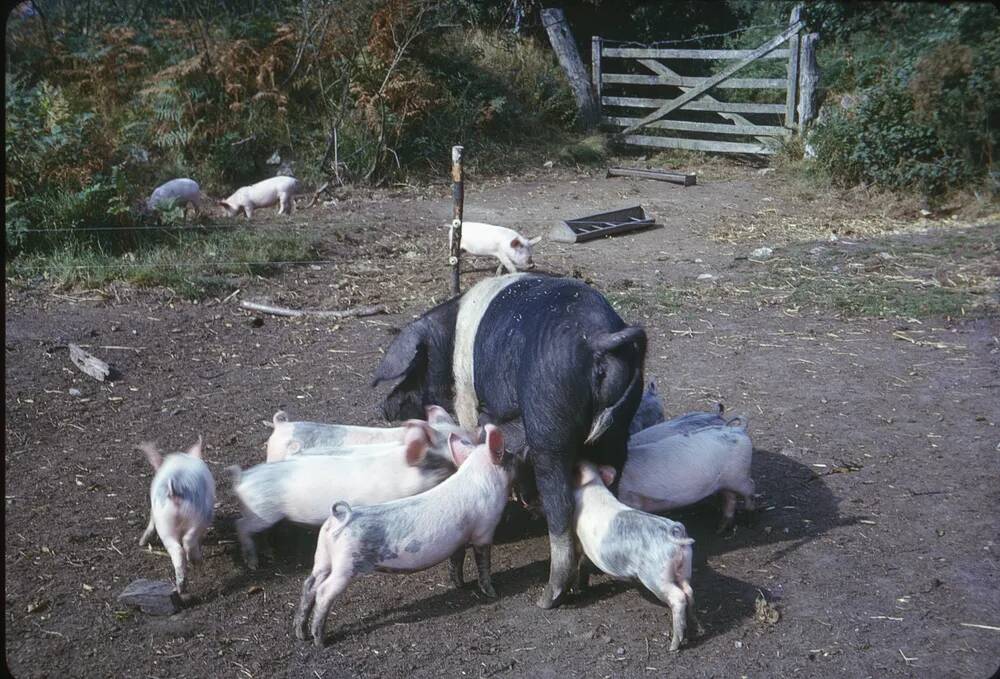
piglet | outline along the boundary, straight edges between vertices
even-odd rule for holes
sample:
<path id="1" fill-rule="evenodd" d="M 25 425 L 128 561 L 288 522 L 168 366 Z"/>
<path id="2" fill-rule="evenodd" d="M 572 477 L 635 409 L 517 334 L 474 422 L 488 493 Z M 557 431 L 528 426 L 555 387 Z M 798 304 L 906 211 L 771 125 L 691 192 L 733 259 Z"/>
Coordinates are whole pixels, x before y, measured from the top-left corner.
<path id="1" fill-rule="evenodd" d="M 246 563 L 252 570 L 258 566 L 253 536 L 283 519 L 303 524 L 319 526 L 329 517 L 329 508 L 337 501 L 368 505 L 415 495 L 436 486 L 455 471 L 454 457 L 437 452 L 429 453 L 436 433 L 426 422 L 412 420 L 407 422 L 403 441 L 399 444 L 385 447 L 377 446 L 372 452 L 349 455 L 298 455 L 283 461 L 258 465 L 241 472 L 238 466 L 228 468 L 233 477 L 234 490 L 242 505 L 242 514 L 236 525 Z"/>
<path id="2" fill-rule="evenodd" d="M 289 421 L 285 411 L 278 411 L 273 418 L 274 430 L 267 443 L 267 462 L 276 462 L 298 455 L 340 455 L 358 452 L 373 452 L 376 446 L 397 446 L 403 442 L 406 427 L 368 427 L 299 421 Z M 427 408 L 427 421 L 437 435 L 431 438 L 445 445 L 447 435 L 461 430 L 444 408 L 434 405 Z M 443 450 L 451 458 L 446 445 L 434 446 L 433 451 Z"/>
<path id="3" fill-rule="evenodd" d="M 294 630 L 299 639 L 305 640 L 311 635 L 317 646 L 322 646 L 326 620 L 334 599 L 343 592 L 355 576 L 373 572 L 413 572 L 429 568 L 449 558 L 453 580 L 457 585 L 461 584 L 466 545 L 472 545 L 478 569 L 480 590 L 488 597 L 497 596 L 490 579 L 491 544 L 506 503 L 513 472 L 512 455 L 504 455 L 503 435 L 494 425 L 486 425 L 483 444 L 473 447 L 455 434 L 450 435 L 449 444 L 459 468 L 456 474 L 435 488 L 415 496 L 379 505 L 352 508 L 347 502 L 336 502 L 320 531 L 312 573 L 304 582 L 301 600 L 294 619 Z"/>
<path id="4" fill-rule="evenodd" d="M 242 209 L 248 220 L 252 218 L 253 210 L 279 204 L 278 214 L 292 214 L 294 207 L 294 196 L 304 191 L 302 184 L 297 179 L 287 176 L 276 176 L 249 186 L 242 187 L 226 199 L 219 202 L 229 217 L 236 217 Z"/>
<path id="5" fill-rule="evenodd" d="M 574 523 L 576 535 L 582 549 L 578 585 L 585 590 L 591 564 L 614 578 L 628 580 L 637 579 L 672 610 L 673 624 L 670 651 L 676 651 L 685 639 L 687 618 L 699 628 L 694 606 L 693 591 L 690 585 L 692 566 L 692 541 L 682 524 L 669 519 L 629 508 L 617 500 L 607 487 L 614 481 L 615 469 L 608 466 L 597 467 L 586 461 L 580 465 L 574 491 L 575 499 Z"/>
<path id="6" fill-rule="evenodd" d="M 161 207 L 167 207 L 172 204 L 183 208 L 186 214 L 188 207 L 193 207 L 196 216 L 200 213 L 205 197 L 196 181 L 188 178 L 178 178 L 169 181 L 156 188 L 147 200 L 145 207 L 150 212 Z"/>
<path id="7" fill-rule="evenodd" d="M 753 449 L 751 440 L 743 425 L 735 423 L 731 425 L 718 425 L 703 427 L 680 434 L 669 434 L 647 443 L 640 444 L 630 443 L 628 457 L 619 486 L 619 498 L 626 504 L 644 511 L 659 512 L 692 504 L 721 491 L 724 499 L 723 516 L 720 532 L 732 526 L 738 496 L 743 497 L 747 511 L 753 511 L 755 485 L 750 475 Z"/>
<path id="8" fill-rule="evenodd" d="M 724 416 L 724 404 L 718 403 L 714 411 L 693 411 L 667 421 L 663 421 L 650 427 L 644 428 L 634 433 L 630 438 L 630 444 L 639 445 L 658 440 L 670 435 L 690 433 L 707 427 L 731 425 L 741 427 L 745 430 L 748 426 L 747 417 L 739 415 L 728 418 Z"/>
<path id="9" fill-rule="evenodd" d="M 520 269 L 530 269 L 535 267 L 532 258 L 532 246 L 540 241 L 541 237 L 527 239 L 514 230 L 504 227 L 478 222 L 462 221 L 461 249 L 472 255 L 496 257 L 500 262 L 496 274 L 500 274 L 505 267 L 508 273 L 515 273 Z"/>
<path id="10" fill-rule="evenodd" d="M 656 389 L 655 381 L 650 381 L 648 386 L 642 397 L 638 408 L 629 426 L 629 434 L 634 435 L 640 431 L 661 423 L 665 420 L 663 403 Z"/>
<path id="11" fill-rule="evenodd" d="M 169 454 L 164 459 L 153 444 L 145 443 L 139 446 L 156 472 L 150 488 L 151 516 L 148 526 L 138 542 L 141 547 L 147 545 L 155 530 L 173 563 L 178 594 L 184 592 L 188 563 L 202 560 L 201 540 L 213 520 L 215 497 L 215 483 L 210 471 L 202 459 L 202 440 L 200 436 L 198 440 L 186 453 Z"/>

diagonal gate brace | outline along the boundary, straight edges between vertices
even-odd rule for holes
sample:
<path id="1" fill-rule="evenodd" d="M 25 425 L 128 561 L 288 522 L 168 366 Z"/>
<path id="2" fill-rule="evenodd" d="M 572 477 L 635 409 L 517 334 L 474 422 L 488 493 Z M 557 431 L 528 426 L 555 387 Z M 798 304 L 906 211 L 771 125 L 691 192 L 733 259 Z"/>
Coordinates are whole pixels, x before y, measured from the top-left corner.
<path id="1" fill-rule="evenodd" d="M 789 27 L 784 31 L 759 47 L 746 57 L 738 62 L 728 67 L 714 76 L 704 81 L 701 85 L 692 88 L 680 96 L 670 101 L 623 131 L 622 134 L 627 134 L 633 132 L 639 128 L 664 116 L 703 94 L 709 89 L 730 77 L 736 72 L 774 49 L 803 28 L 805 23 L 800 20 Z"/>

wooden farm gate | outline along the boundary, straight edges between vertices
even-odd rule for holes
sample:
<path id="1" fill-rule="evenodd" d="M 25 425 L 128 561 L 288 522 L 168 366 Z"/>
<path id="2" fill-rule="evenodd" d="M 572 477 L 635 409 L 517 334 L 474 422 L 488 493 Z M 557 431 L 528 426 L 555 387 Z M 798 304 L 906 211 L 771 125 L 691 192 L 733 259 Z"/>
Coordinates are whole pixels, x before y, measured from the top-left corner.
<path id="1" fill-rule="evenodd" d="M 811 113 L 811 102 L 815 89 L 814 74 L 813 35 L 808 36 L 810 51 L 806 68 L 800 70 L 800 33 L 805 23 L 799 19 L 800 8 L 796 7 L 787 28 L 753 50 L 715 49 L 663 49 L 651 47 L 607 46 L 599 36 L 592 37 L 592 81 L 604 125 L 620 129 L 623 143 L 635 146 L 733 153 L 770 155 L 776 152 L 781 138 L 789 136 L 798 127 L 796 95 L 806 99 L 798 107 Z M 708 93 L 715 88 L 746 90 L 770 89 L 785 91 L 785 103 L 768 103 L 721 101 Z M 693 77 L 683 76 L 665 64 L 664 60 L 724 60 L 730 64 L 714 75 Z M 770 59 L 784 59 L 787 63 L 786 78 L 738 78 L 733 76 L 753 62 Z M 669 99 L 649 96 L 650 86 L 680 89 L 680 95 Z M 747 115 L 772 117 L 771 125 L 753 121 Z M 680 119 L 677 115 L 693 111 L 700 120 Z M 709 138 L 722 135 L 738 141 L 725 141 Z M 800 88 L 800 71 L 808 74 Z M 635 62 L 646 72 L 636 73 Z M 611 65 L 618 66 L 619 72 L 607 70 Z M 656 133 L 662 130 L 669 131 L 670 136 Z"/>

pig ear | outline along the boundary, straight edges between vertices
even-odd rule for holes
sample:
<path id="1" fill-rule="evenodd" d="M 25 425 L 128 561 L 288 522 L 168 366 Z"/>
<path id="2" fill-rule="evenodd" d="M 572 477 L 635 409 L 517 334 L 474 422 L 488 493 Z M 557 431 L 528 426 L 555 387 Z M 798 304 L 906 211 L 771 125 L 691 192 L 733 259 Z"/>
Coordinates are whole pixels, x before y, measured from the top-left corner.
<path id="1" fill-rule="evenodd" d="M 614 467 L 605 465 L 598 466 L 598 472 L 604 485 L 610 487 L 614 481 L 617 473 Z"/>
<path id="2" fill-rule="evenodd" d="M 648 390 L 650 394 L 656 394 L 657 392 L 655 381 L 656 380 L 650 380 L 648 387 Z"/>
<path id="3" fill-rule="evenodd" d="M 422 328 L 419 324 L 413 324 L 405 327 L 389 346 L 376 371 L 372 384 L 374 386 L 384 381 L 395 380 L 403 376 L 410 371 L 423 347 L 424 339 Z"/>
<path id="4" fill-rule="evenodd" d="M 451 425 L 456 424 L 454 420 L 445 409 L 437 405 L 431 405 L 426 408 L 426 412 L 427 422 L 432 425 L 437 424 L 446 424 Z"/>
<path id="5" fill-rule="evenodd" d="M 511 240 L 510 245 L 512 248 L 518 248 L 523 246 L 523 244 L 520 238 L 516 237 L 515 238 Z"/>
<path id="6" fill-rule="evenodd" d="M 415 466 L 422 462 L 426 455 L 432 440 L 428 432 L 432 430 L 427 423 L 417 420 L 406 421 L 404 438 L 405 458 L 408 465 Z"/>
<path id="7" fill-rule="evenodd" d="M 449 435 L 448 444 L 455 464 L 460 467 L 468 458 L 474 450 L 474 446 L 471 446 L 454 432 Z"/>
<path id="8" fill-rule="evenodd" d="M 162 456 L 153 442 L 142 442 L 138 447 L 145 455 L 151 466 L 157 471 L 162 463 Z"/>
<path id="9" fill-rule="evenodd" d="M 203 439 L 200 434 L 197 440 L 188 450 L 187 454 L 197 458 L 202 458 L 203 448 Z"/>
<path id="10" fill-rule="evenodd" d="M 504 444 L 503 435 L 500 429 L 490 423 L 485 426 L 485 441 L 491 455 L 492 460 L 494 464 L 499 464 L 502 460 L 504 452 Z"/>
<path id="11" fill-rule="evenodd" d="M 531 238 L 528 240 L 528 244 L 533 246 L 542 240 L 542 239 L 541 235 L 537 237 Z"/>

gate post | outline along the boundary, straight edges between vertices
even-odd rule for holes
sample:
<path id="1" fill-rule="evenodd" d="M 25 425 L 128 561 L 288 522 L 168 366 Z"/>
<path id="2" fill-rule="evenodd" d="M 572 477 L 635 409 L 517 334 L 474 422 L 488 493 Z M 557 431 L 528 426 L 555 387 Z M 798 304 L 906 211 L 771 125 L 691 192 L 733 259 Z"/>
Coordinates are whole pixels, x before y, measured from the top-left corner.
<path id="1" fill-rule="evenodd" d="M 453 204 L 453 218 L 449 235 L 449 263 L 451 267 L 451 293 L 454 297 L 460 294 L 460 263 L 462 228 L 464 205 L 463 156 L 463 146 L 455 144 L 452 148 L 452 182 Z"/>
<path id="2" fill-rule="evenodd" d="M 816 57 L 816 44 L 820 35 L 816 33 L 811 33 L 803 37 L 802 41 L 799 72 L 800 76 L 798 111 L 800 131 L 804 131 L 806 127 L 816 116 L 817 109 L 816 104 L 816 97 L 820 75 Z"/>
<path id="3" fill-rule="evenodd" d="M 592 70 L 591 76 L 598 120 L 600 115 L 602 106 L 601 63 L 602 37 L 596 36 L 592 36 L 591 44 Z"/>
<path id="4" fill-rule="evenodd" d="M 789 37 L 789 58 L 787 70 L 787 85 L 786 104 L 785 127 L 792 128 L 796 126 L 795 116 L 796 92 L 798 81 L 799 55 L 799 45 L 800 39 L 798 33 Z M 793 8 L 790 16 L 789 25 L 793 25 L 800 21 L 802 8 L 800 3 Z"/>
<path id="5" fill-rule="evenodd" d="M 597 124 L 597 111 L 589 79 L 562 9 L 554 8 L 546 8 L 541 11 L 542 21 L 561 66 L 566 74 L 577 103 L 581 120 L 586 127 L 591 127 Z"/>

